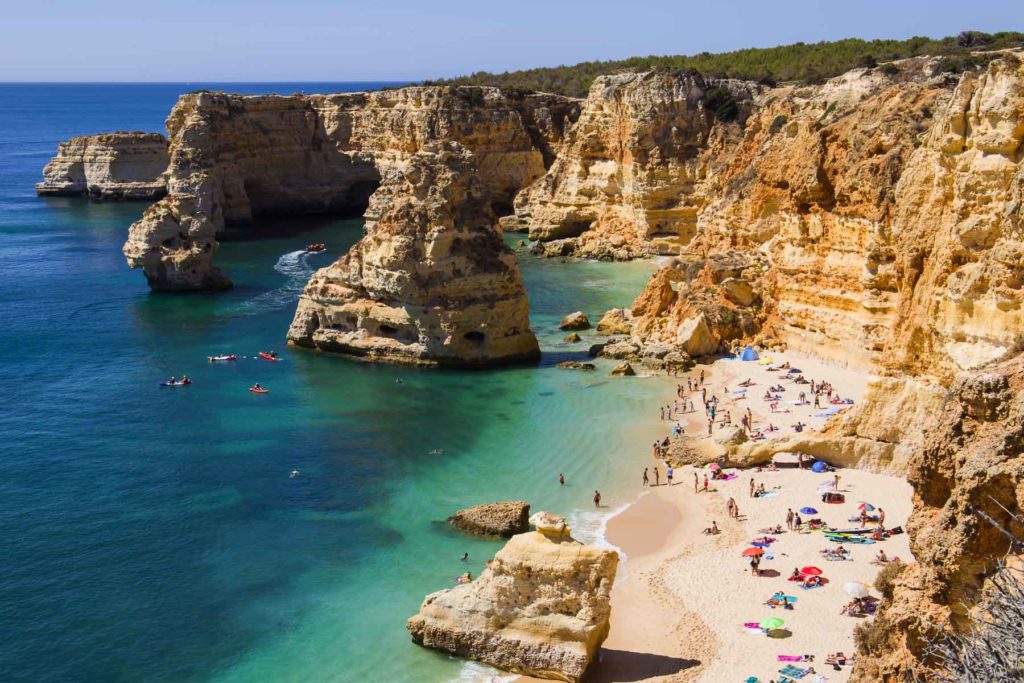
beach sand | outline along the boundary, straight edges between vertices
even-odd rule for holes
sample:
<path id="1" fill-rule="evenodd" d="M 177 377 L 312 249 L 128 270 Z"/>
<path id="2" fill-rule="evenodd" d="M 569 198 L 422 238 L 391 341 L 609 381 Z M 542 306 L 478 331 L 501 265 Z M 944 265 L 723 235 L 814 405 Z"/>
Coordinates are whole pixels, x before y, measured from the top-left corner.
<path id="1" fill-rule="evenodd" d="M 880 548 L 889 556 L 911 561 L 908 536 L 904 533 L 874 545 L 847 545 L 853 560 L 828 562 L 819 551 L 836 546 L 819 532 L 770 534 L 778 539 L 770 548 L 774 558 L 761 561 L 762 576 L 753 576 L 743 552 L 764 528 L 785 524 L 786 512 L 810 505 L 819 511 L 803 518 L 818 517 L 834 528 L 856 528 L 860 523 L 847 521 L 864 499 L 885 510 L 887 528 L 905 525 L 911 511 L 911 487 L 901 477 L 848 469 L 819 474 L 794 468 L 775 471 L 736 470 L 736 479 L 711 482 L 709 493 L 694 492 L 694 473 L 702 486 L 705 469 L 676 468 L 673 486 L 666 486 L 664 463 L 651 459 L 649 467 L 660 469 L 662 486 L 641 489 L 637 472 L 638 500 L 607 522 L 606 540 L 625 555 L 612 594 L 612 624 L 599 661 L 588 673 L 587 681 L 741 681 L 756 675 L 762 683 L 779 677 L 778 655 L 814 655 L 814 669 L 832 683 L 849 680 L 850 666 L 838 672 L 824 663 L 828 653 L 853 653 L 853 629 L 863 618 L 839 615 L 849 599 L 842 585 L 856 580 L 871 585 L 881 567 L 870 562 Z M 708 396 L 719 395 L 721 410 L 731 410 L 735 425 L 749 404 L 757 430 L 772 422 L 781 428 L 771 436 L 793 434 L 790 424 L 802 420 L 810 431 L 820 429 L 828 419 L 814 416 L 824 410 L 784 403 L 790 413 L 772 413 L 762 395 L 770 384 L 784 384 L 787 402 L 810 386 L 779 379 L 782 373 L 767 371 L 767 365 L 724 359 L 695 369 L 657 389 L 669 391 L 660 400 L 661 407 L 676 399 L 673 387 L 704 372 Z M 805 377 L 830 381 L 841 397 L 860 401 L 870 375 L 821 360 L 789 353 L 773 355 L 776 361 L 801 368 Z M 692 438 L 704 438 L 707 421 L 698 391 L 685 394 L 698 410 L 665 420 L 665 432 L 678 420 Z M 787 579 L 794 568 L 818 566 L 829 583 L 806 591 Z M 839 474 L 839 490 L 847 496 L 845 504 L 823 504 L 817 487 Z M 746 630 L 742 624 L 780 617 L 786 626 L 770 636 Z M 777 590 L 797 598 L 794 610 L 773 609 L 764 604 Z M 742 400 L 732 393 L 748 377 L 756 383 Z M 753 498 L 748 495 L 751 477 L 771 495 Z M 734 498 L 742 516 L 737 520 L 729 518 L 726 501 Z M 701 534 L 715 520 L 722 533 L 713 536 Z"/>

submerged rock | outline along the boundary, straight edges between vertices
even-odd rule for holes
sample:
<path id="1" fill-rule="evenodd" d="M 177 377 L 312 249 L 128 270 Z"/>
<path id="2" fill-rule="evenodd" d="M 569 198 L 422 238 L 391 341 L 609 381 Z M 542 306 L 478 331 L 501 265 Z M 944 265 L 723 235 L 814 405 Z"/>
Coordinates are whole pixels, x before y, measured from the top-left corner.
<path id="1" fill-rule="evenodd" d="M 44 167 L 42 182 L 35 185 L 39 196 L 63 195 L 91 197 L 97 199 L 116 199 L 137 200 L 154 199 L 164 196 L 167 192 L 165 176 L 169 163 L 167 138 L 157 133 L 131 132 L 117 132 L 75 137 L 59 143 L 57 155 Z"/>
<path id="2" fill-rule="evenodd" d="M 573 361 L 563 361 L 556 364 L 556 367 L 564 369 L 591 370 L 595 370 L 596 366 L 592 363 Z"/>
<path id="3" fill-rule="evenodd" d="M 572 539 L 564 518 L 540 511 L 530 519 L 538 531 L 513 536 L 475 581 L 428 595 L 416 615 L 407 620 L 407 628 L 417 644 L 488 663 L 503 669 L 527 675 L 572 682 L 580 681 L 609 632 L 611 607 L 610 596 L 619 558 L 614 551 L 586 546 Z"/>
<path id="4" fill-rule="evenodd" d="M 478 176 L 472 155 L 458 143 L 434 144 L 412 157 L 405 169 L 389 172 L 369 202 L 365 236 L 335 263 L 315 273 L 302 294 L 287 338 L 294 345 L 334 352 L 361 359 L 427 365 L 488 365 L 538 358 L 539 344 L 529 327 L 528 304 L 513 251 L 504 244 Z"/>
<path id="5" fill-rule="evenodd" d="M 499 536 L 508 538 L 516 534 L 529 531 L 529 516 L 530 504 L 518 500 L 517 502 L 500 502 L 488 504 L 483 504 L 460 510 L 445 520 L 450 524 L 460 530 L 473 534 L 488 536 Z"/>
<path id="6" fill-rule="evenodd" d="M 590 322 L 587 316 L 581 311 L 576 311 L 564 317 L 559 326 L 561 330 L 581 330 L 590 328 Z"/>
<path id="7" fill-rule="evenodd" d="M 572 332 L 564 338 L 564 341 L 570 343 L 577 343 L 582 341 L 582 337 L 576 332 Z"/>

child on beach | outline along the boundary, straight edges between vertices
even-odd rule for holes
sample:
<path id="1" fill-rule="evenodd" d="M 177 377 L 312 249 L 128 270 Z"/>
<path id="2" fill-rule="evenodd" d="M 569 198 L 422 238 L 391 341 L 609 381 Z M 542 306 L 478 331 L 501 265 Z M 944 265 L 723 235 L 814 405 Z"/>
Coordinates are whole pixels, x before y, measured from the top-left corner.
<path id="1" fill-rule="evenodd" d="M 666 474 L 667 476 L 667 482 L 670 487 L 672 485 L 673 473 L 673 469 L 670 465 L 669 467 L 668 465 Z"/>

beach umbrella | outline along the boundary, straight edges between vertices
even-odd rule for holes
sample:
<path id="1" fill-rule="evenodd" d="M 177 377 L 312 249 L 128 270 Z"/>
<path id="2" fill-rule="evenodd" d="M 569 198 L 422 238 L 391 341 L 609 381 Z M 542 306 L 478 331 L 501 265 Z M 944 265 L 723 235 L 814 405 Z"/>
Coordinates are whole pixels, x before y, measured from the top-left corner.
<path id="1" fill-rule="evenodd" d="M 815 508 L 811 507 L 803 507 L 798 511 L 802 514 L 809 515 L 816 514 L 819 512 Z"/>
<path id="2" fill-rule="evenodd" d="M 763 620 L 759 623 L 759 627 L 765 630 L 772 630 L 780 628 L 784 625 L 784 621 L 777 617 L 770 617 Z"/>
<path id="3" fill-rule="evenodd" d="M 716 463 L 709 463 L 706 467 L 711 470 L 713 471 L 717 471 L 721 469 L 720 465 Z"/>
<path id="4" fill-rule="evenodd" d="M 861 502 L 858 506 L 858 508 L 867 512 L 875 511 L 875 506 L 867 502 Z"/>
<path id="5" fill-rule="evenodd" d="M 802 575 L 809 576 L 818 576 L 822 574 L 822 570 L 820 568 L 813 566 L 804 567 L 800 570 Z"/>
<path id="6" fill-rule="evenodd" d="M 869 596 L 869 592 L 867 588 L 864 584 L 857 582 L 844 583 L 843 589 L 847 594 L 854 598 L 861 599 Z"/>
<path id="7" fill-rule="evenodd" d="M 821 473 L 826 471 L 827 465 L 822 461 L 815 461 L 811 467 L 812 471 L 816 473 Z"/>
<path id="8" fill-rule="evenodd" d="M 760 547 L 750 547 L 743 551 L 742 554 L 744 556 L 750 557 L 763 555 L 765 551 Z"/>

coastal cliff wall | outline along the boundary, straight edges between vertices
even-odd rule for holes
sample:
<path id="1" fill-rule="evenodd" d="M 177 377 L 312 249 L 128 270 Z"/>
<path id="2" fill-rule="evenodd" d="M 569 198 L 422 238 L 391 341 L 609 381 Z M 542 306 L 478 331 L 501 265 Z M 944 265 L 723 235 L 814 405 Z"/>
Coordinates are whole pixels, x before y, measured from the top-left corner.
<path id="1" fill-rule="evenodd" d="M 166 194 L 166 182 L 164 176 L 169 162 L 167 138 L 157 133 L 129 132 L 116 132 L 76 137 L 59 143 L 57 155 L 44 167 L 42 182 L 35 184 L 38 196 L 88 196 L 95 199 L 120 199 L 133 200 L 156 199 Z"/>
<path id="2" fill-rule="evenodd" d="M 401 167 L 387 171 L 366 212 L 366 235 L 333 265 L 315 272 L 301 297 L 288 336 L 291 343 L 364 359 L 426 365 L 483 365 L 537 358 L 541 352 L 529 325 L 529 308 L 513 252 L 504 243 L 472 154 L 457 143 L 435 143 L 412 155 Z"/>
<path id="3" fill-rule="evenodd" d="M 857 681 L 900 681 L 927 668 L 926 641 L 944 623 L 959 629 L 967 624 L 966 606 L 974 605 L 1009 543 L 1000 526 L 1021 538 L 1024 503 L 1024 355 L 1024 231 L 1021 223 L 1024 188 L 1024 66 L 1015 55 L 1004 55 L 979 72 L 968 72 L 953 80 L 930 75 L 927 61 L 902 65 L 896 77 L 862 69 L 816 87 L 770 90 L 760 95 L 739 136 L 710 133 L 695 231 L 685 246 L 651 280 L 628 313 L 617 313 L 636 346 L 669 344 L 692 355 L 709 354 L 751 340 L 772 348 L 798 348 L 877 373 L 862 401 L 823 432 L 727 447 L 729 460 L 740 463 L 763 462 L 778 450 L 801 450 L 840 464 L 905 473 L 914 488 L 915 506 L 908 526 L 916 563 L 904 570 L 879 614 L 875 639 L 865 638 Z"/>
<path id="4" fill-rule="evenodd" d="M 457 141 L 473 154 L 488 202 L 498 213 L 509 210 L 514 194 L 541 175 L 560 144 L 567 121 L 576 114 L 576 102 L 560 96 L 536 94 L 509 96 L 494 88 L 438 86 L 328 95 L 248 96 L 198 92 L 182 96 L 167 119 L 171 158 L 167 179 L 169 196 L 154 206 L 132 227 L 124 250 L 130 266 L 143 269 L 154 289 L 206 289 L 212 280 L 226 286 L 228 277 L 217 273 L 213 261 L 217 248 L 216 235 L 227 225 L 244 225 L 259 216 L 330 212 L 362 212 L 382 176 L 434 141 Z"/>

